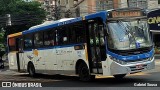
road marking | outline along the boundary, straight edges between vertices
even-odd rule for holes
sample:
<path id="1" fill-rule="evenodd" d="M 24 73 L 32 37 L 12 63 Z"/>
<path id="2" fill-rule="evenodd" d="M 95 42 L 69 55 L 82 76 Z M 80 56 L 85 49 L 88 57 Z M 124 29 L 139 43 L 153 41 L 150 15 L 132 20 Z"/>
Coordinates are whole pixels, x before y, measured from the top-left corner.
<path id="1" fill-rule="evenodd" d="M 98 76 L 95 77 L 97 78 L 113 78 L 113 76 L 102 76 L 98 75 Z"/>
<path id="2" fill-rule="evenodd" d="M 141 76 L 146 75 L 144 76 L 149 75 L 151 74 L 147 73 L 141 72 L 141 73 L 129 74 L 129 76 Z"/>

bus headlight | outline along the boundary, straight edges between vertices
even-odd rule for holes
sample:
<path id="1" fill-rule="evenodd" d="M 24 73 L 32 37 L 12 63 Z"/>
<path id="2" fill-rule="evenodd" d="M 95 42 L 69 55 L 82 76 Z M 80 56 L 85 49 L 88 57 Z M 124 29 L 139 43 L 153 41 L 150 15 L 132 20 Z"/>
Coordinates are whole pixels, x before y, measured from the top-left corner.
<path id="1" fill-rule="evenodd" d="M 110 55 L 110 59 L 118 63 L 123 65 L 127 64 L 127 62 L 120 60 L 117 59 L 111 56 Z"/>
<path id="2" fill-rule="evenodd" d="M 154 54 L 153 56 L 149 58 L 150 62 L 154 57 Z"/>

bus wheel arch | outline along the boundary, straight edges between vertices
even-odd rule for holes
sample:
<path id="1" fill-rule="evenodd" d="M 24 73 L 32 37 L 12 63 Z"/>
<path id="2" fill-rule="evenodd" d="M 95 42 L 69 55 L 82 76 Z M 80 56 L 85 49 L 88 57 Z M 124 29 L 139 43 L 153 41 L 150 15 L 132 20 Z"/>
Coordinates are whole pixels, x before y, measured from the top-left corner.
<path id="1" fill-rule="evenodd" d="M 27 70 L 29 74 L 29 76 L 34 77 L 36 73 L 34 65 L 31 61 L 29 61 L 27 66 Z"/>
<path id="2" fill-rule="evenodd" d="M 88 67 L 86 63 L 82 60 L 78 60 L 76 64 L 76 74 L 80 75 L 79 76 L 79 79 L 82 81 L 90 81 L 95 79 L 95 75 L 91 75 Z"/>
<path id="3" fill-rule="evenodd" d="M 112 75 L 117 79 L 122 79 L 127 75 L 125 74 L 118 74 L 116 75 Z"/>
<path id="4" fill-rule="evenodd" d="M 78 72 L 78 68 L 81 63 L 85 64 L 85 61 L 81 59 L 77 60 L 75 68 L 76 72 L 76 74 L 80 74 Z"/>

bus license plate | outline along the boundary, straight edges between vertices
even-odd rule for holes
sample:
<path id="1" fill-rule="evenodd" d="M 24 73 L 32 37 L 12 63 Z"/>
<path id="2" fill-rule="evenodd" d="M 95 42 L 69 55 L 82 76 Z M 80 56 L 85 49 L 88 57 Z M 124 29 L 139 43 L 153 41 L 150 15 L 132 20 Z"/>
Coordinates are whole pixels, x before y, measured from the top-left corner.
<path id="1" fill-rule="evenodd" d="M 143 67 L 143 65 L 141 63 L 140 65 L 136 65 L 136 69 L 142 69 Z"/>

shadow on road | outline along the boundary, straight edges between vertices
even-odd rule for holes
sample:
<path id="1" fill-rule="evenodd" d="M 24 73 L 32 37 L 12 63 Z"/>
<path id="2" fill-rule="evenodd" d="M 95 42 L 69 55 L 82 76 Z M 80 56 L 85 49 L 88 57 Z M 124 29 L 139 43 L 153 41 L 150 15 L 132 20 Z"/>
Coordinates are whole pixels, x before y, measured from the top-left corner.
<path id="1" fill-rule="evenodd" d="M 49 75 L 41 74 L 37 74 L 37 76 L 32 79 L 41 79 L 42 82 L 48 82 L 44 84 L 46 84 L 46 86 L 66 87 L 73 87 L 71 86 L 78 87 L 104 87 L 108 86 L 112 87 L 112 86 L 116 87 L 115 86 L 119 87 L 123 86 L 121 87 L 125 86 L 124 87 L 134 86 L 134 83 L 138 83 L 148 81 L 147 79 L 137 78 L 133 78 L 135 77 L 128 76 L 122 79 L 118 80 L 113 77 L 105 78 L 96 78 L 95 80 L 88 82 L 83 82 L 78 80 L 80 79 L 76 76 L 72 76 L 58 75 Z M 28 74 L 23 74 L 25 75 L 17 75 L 20 77 L 26 77 L 30 78 Z M 47 81 L 50 80 L 52 81 Z"/>

